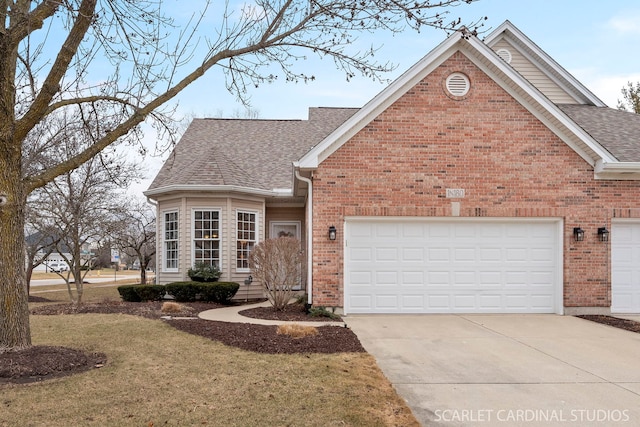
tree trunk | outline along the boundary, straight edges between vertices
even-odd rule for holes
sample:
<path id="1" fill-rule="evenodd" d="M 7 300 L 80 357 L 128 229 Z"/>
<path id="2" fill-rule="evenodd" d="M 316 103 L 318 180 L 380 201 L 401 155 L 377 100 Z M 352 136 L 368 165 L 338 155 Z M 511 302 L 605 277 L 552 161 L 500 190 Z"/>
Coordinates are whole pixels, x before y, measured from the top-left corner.
<path id="1" fill-rule="evenodd" d="M 141 273 L 140 271 L 141 283 L 143 285 L 147 283 L 146 272 L 146 266 L 142 261 L 140 264 Z"/>
<path id="2" fill-rule="evenodd" d="M 33 273 L 33 267 L 32 263 L 28 263 L 30 264 L 26 267 L 25 276 L 25 281 L 27 288 L 27 294 L 30 295 L 30 284 Z"/>
<path id="3" fill-rule="evenodd" d="M 25 253 L 24 230 L 26 196 L 21 179 L 21 149 L 20 144 L 16 144 L 9 138 L 0 137 L 0 352 L 7 349 L 19 349 L 31 346 L 31 340 L 29 322 L 28 294 L 25 276 Z"/>

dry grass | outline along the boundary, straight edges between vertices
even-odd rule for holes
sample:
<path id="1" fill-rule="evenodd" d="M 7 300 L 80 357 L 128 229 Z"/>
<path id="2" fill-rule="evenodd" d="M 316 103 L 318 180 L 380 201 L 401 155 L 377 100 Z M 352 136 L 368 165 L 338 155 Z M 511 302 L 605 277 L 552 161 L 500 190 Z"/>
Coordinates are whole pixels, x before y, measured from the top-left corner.
<path id="1" fill-rule="evenodd" d="M 309 336 L 313 336 L 318 334 L 317 328 L 311 326 L 307 326 L 299 324 L 294 323 L 292 324 L 283 324 L 278 326 L 277 330 L 277 334 L 290 336 L 293 338 L 301 338 Z"/>
<path id="2" fill-rule="evenodd" d="M 59 345 L 107 353 L 108 361 L 105 367 L 74 376 L 28 385 L 0 385 L 2 409 L 0 425 L 63 426 L 75 425 L 124 426 L 168 425 L 173 426 L 207 425 L 220 426 L 418 426 L 416 420 L 385 378 L 370 355 L 350 353 L 329 355 L 270 355 L 247 352 L 178 331 L 160 321 L 124 315 L 31 316 L 35 344 Z"/>
<path id="3" fill-rule="evenodd" d="M 184 308 L 185 307 L 181 304 L 173 302 L 165 302 L 162 304 L 161 311 L 164 313 L 181 313 Z"/>
<path id="4" fill-rule="evenodd" d="M 120 296 L 117 290 L 118 286 L 125 284 L 125 282 L 119 282 L 116 284 L 88 284 L 84 286 L 83 302 L 101 302 L 105 300 L 121 300 Z M 46 298 L 56 303 L 69 303 L 70 301 L 66 286 L 67 285 L 52 285 L 50 286 L 40 286 L 31 288 L 30 295 L 40 297 Z"/>

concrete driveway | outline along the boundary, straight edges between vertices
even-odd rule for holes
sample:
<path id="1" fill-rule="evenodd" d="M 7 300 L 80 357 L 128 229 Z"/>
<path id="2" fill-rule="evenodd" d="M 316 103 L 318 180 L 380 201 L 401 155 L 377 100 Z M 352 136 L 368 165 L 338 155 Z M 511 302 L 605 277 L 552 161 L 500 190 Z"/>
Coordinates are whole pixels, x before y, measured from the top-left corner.
<path id="1" fill-rule="evenodd" d="M 345 317 L 347 325 L 356 333 L 366 350 L 375 357 L 381 369 L 424 426 L 640 426 L 640 335 L 569 316 L 547 315 L 351 315 Z"/>

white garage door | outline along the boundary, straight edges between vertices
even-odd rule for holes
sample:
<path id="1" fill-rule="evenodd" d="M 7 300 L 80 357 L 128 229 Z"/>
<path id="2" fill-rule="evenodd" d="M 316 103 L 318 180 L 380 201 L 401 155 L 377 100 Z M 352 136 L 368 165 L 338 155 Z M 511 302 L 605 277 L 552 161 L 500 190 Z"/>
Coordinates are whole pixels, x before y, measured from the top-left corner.
<path id="1" fill-rule="evenodd" d="M 640 313 L 640 223 L 626 222 L 614 222 L 612 225 L 610 239 L 611 243 L 612 285 L 612 302 L 611 311 L 615 313 Z"/>
<path id="2" fill-rule="evenodd" d="M 560 221 L 502 220 L 367 219 L 350 218 L 345 224 L 345 313 L 562 313 L 561 228 Z"/>

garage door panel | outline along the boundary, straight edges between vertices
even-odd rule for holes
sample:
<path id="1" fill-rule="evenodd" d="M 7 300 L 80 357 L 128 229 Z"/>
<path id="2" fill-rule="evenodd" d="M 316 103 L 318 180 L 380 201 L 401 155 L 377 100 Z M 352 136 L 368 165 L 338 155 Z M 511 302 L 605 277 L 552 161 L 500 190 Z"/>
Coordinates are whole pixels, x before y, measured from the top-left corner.
<path id="1" fill-rule="evenodd" d="M 474 287 L 477 282 L 475 271 L 453 271 L 454 280 L 451 284 L 455 287 Z"/>
<path id="2" fill-rule="evenodd" d="M 372 283 L 372 272 L 367 270 L 368 271 L 352 271 L 350 275 L 350 285 L 354 287 L 361 285 L 362 286 L 370 286 Z"/>
<path id="3" fill-rule="evenodd" d="M 475 309 L 476 305 L 476 300 L 475 296 L 471 295 L 459 294 L 453 294 L 452 298 L 454 306 L 453 308 L 458 311 L 461 310 L 467 311 Z"/>
<path id="4" fill-rule="evenodd" d="M 424 295 L 420 294 L 414 294 L 416 295 L 408 294 L 404 294 L 402 297 L 402 308 L 412 311 L 420 311 L 423 309 L 425 302 Z"/>
<path id="5" fill-rule="evenodd" d="M 475 261 L 476 259 L 476 255 L 477 249 L 475 248 L 455 248 L 454 251 L 454 259 L 457 261 Z"/>
<path id="6" fill-rule="evenodd" d="M 375 307 L 379 309 L 386 310 L 396 310 L 399 308 L 398 301 L 398 295 L 378 294 L 375 299 Z"/>
<path id="7" fill-rule="evenodd" d="M 398 248 L 394 247 L 380 247 L 376 248 L 375 255 L 375 261 L 380 262 L 388 262 L 395 263 L 399 260 L 398 255 Z"/>
<path id="8" fill-rule="evenodd" d="M 612 299 L 611 310 L 615 313 L 640 313 L 640 222 L 613 222 L 610 237 L 611 244 L 612 286 Z"/>
<path id="9" fill-rule="evenodd" d="M 554 276 L 549 272 L 531 272 L 527 274 L 529 277 L 529 284 L 533 287 L 548 287 L 553 286 Z"/>
<path id="10" fill-rule="evenodd" d="M 372 252 L 373 254 L 372 248 L 368 247 L 353 247 L 350 252 L 352 262 L 368 262 L 372 261 Z"/>
<path id="11" fill-rule="evenodd" d="M 494 262 L 498 263 L 502 261 L 503 257 L 501 248 L 488 248 L 482 247 L 479 249 L 480 255 L 480 262 Z"/>
<path id="12" fill-rule="evenodd" d="M 423 271 L 406 271 L 406 270 L 402 272 L 402 285 L 406 287 L 406 286 L 415 287 L 423 287 L 425 282 L 424 278 L 425 276 Z"/>
<path id="13" fill-rule="evenodd" d="M 488 288 L 497 287 L 499 288 L 503 286 L 502 272 L 498 271 L 482 271 L 479 276 L 480 278 L 479 282 L 479 286 L 484 289 Z"/>
<path id="14" fill-rule="evenodd" d="M 375 278 L 375 284 L 387 286 L 391 285 L 398 286 L 401 284 L 398 280 L 398 271 L 377 271 Z"/>
<path id="15" fill-rule="evenodd" d="M 442 247 L 434 247 L 432 248 L 428 248 L 428 253 L 427 262 L 450 262 L 450 249 Z"/>
<path id="16" fill-rule="evenodd" d="M 504 304 L 509 311 L 527 311 L 530 305 L 530 298 L 528 294 L 515 294 L 511 295 L 504 295 Z"/>
<path id="17" fill-rule="evenodd" d="M 427 287 L 448 286 L 450 281 L 450 273 L 447 271 L 428 271 L 428 281 L 426 284 Z"/>
<path id="18" fill-rule="evenodd" d="M 402 261 L 406 263 L 407 262 L 414 262 L 423 263 L 425 258 L 423 253 L 425 253 L 424 248 L 420 247 L 406 247 L 402 249 Z"/>
<path id="19" fill-rule="evenodd" d="M 348 222 L 345 228 L 345 310 L 349 313 L 385 312 L 390 313 L 415 312 L 437 313 L 458 312 L 558 312 L 557 305 L 561 291 L 561 246 L 557 222 L 515 221 L 511 222 L 489 221 L 459 221 L 399 220 L 393 224 L 373 219 L 363 221 L 367 226 L 352 227 L 361 221 Z"/>
<path id="20" fill-rule="evenodd" d="M 530 260 L 533 262 L 552 262 L 554 256 L 553 251 L 549 248 L 532 248 L 530 254 Z"/>
<path id="21" fill-rule="evenodd" d="M 528 261 L 528 252 L 526 248 L 516 248 L 512 247 L 510 248 L 506 248 L 506 255 L 505 260 L 508 262 L 524 262 Z"/>

